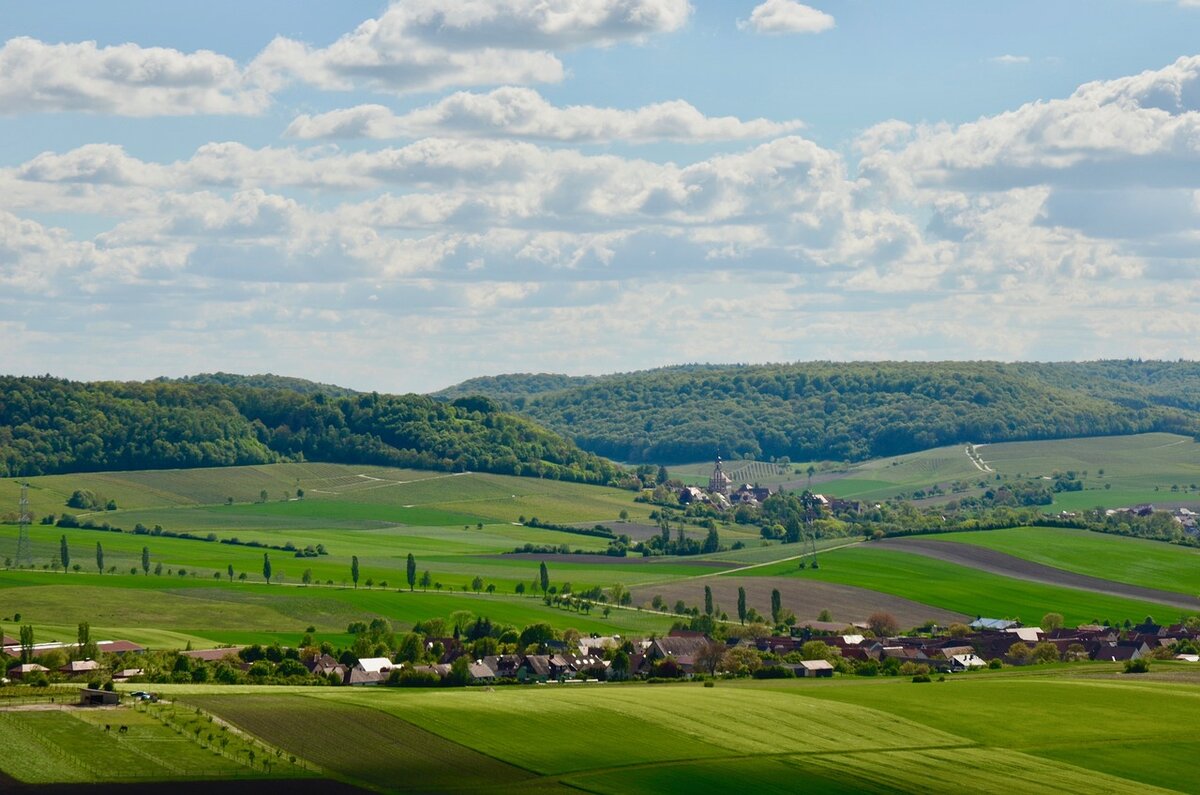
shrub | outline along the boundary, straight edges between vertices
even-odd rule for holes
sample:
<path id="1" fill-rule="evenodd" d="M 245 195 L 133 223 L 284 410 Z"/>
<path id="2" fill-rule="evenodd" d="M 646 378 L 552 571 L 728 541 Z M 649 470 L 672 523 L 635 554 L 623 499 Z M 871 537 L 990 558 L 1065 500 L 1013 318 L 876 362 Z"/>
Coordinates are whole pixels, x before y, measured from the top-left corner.
<path id="1" fill-rule="evenodd" d="M 1128 674 L 1137 674 L 1150 672 L 1150 661 L 1144 658 L 1138 658 L 1125 661 L 1124 666 L 1124 672 Z"/>
<path id="2" fill-rule="evenodd" d="M 777 679 L 796 678 L 791 669 L 780 666 L 765 666 L 752 672 L 752 677 L 756 679 Z"/>
<path id="3" fill-rule="evenodd" d="M 917 683 L 927 683 L 931 682 L 931 677 L 927 674 L 918 674 L 912 677 L 912 682 Z M 944 681 L 944 678 L 941 680 Z"/>

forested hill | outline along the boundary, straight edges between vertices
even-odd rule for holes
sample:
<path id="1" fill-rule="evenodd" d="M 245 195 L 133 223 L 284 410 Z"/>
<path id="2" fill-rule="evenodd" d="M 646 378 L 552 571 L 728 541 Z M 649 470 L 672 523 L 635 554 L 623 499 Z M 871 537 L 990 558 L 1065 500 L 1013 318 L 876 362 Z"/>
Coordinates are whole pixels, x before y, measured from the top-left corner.
<path id="1" fill-rule="evenodd" d="M 165 382 L 129 383 L 82 383 L 46 378 L 0 377 L 0 476 L 7 477 L 79 471 L 200 467 L 267 463 L 289 459 L 532 475 L 605 484 L 620 476 L 618 468 L 525 418 L 501 411 L 490 399 L 468 398 L 449 403 L 418 395 L 386 396 L 367 394 L 332 398 L 320 392 L 308 395 L 286 388 L 264 389 L 208 383 Z"/>
<path id="2" fill-rule="evenodd" d="M 199 374 L 176 379 L 164 378 L 155 379 L 159 382 L 258 388 L 267 389 L 284 389 L 307 395 L 323 394 L 327 397 L 344 397 L 358 394 L 357 391 L 335 385 L 322 383 L 299 378 L 269 374 L 245 375 L 218 372 Z"/>
<path id="3" fill-rule="evenodd" d="M 1195 434 L 1200 428 L 1200 364 L 1191 362 L 1102 361 L 1077 363 L 913 362 L 802 363 L 781 365 L 676 367 L 575 380 L 560 375 L 557 389 L 543 389 L 553 376 L 500 376 L 490 380 L 504 387 L 490 391 L 487 380 L 466 381 L 473 389 L 571 437 L 586 450 L 623 461 L 669 463 L 704 459 L 715 454 L 854 461 L 963 442 L 988 442 L 1163 431 Z M 522 379 L 532 379 L 533 388 L 522 390 Z M 457 386 L 443 394 L 464 394 Z"/>

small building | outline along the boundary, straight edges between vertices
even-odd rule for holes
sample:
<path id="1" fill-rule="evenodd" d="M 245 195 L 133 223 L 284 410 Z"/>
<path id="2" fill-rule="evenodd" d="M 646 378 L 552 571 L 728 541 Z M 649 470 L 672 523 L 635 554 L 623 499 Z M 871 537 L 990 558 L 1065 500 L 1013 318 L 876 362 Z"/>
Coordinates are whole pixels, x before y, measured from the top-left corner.
<path id="1" fill-rule="evenodd" d="M 144 669 L 140 668 L 128 668 L 114 672 L 113 677 L 113 681 L 120 682 L 126 681 L 132 678 L 142 676 L 144 675 Z"/>
<path id="2" fill-rule="evenodd" d="M 987 631 L 1004 631 L 1019 626 L 1019 622 L 1013 620 L 985 618 L 980 617 L 968 624 L 971 629 Z"/>
<path id="3" fill-rule="evenodd" d="M 120 704 L 121 694 L 118 692 L 92 688 L 81 688 L 80 706 L 115 706 Z"/>
<path id="4" fill-rule="evenodd" d="M 24 679 L 32 675 L 40 673 L 48 673 L 49 669 L 37 663 L 27 663 L 8 668 L 8 677 L 15 680 Z"/>
<path id="5" fill-rule="evenodd" d="M 831 663 L 824 659 L 820 660 L 806 660 L 801 662 L 799 668 L 795 671 L 799 676 L 806 677 L 821 677 L 828 678 L 833 676 L 834 669 Z"/>
<path id="6" fill-rule="evenodd" d="M 953 672 L 959 672 L 977 668 L 982 668 L 987 666 L 987 662 L 980 657 L 973 653 L 968 653 L 964 654 L 955 654 L 950 657 L 950 670 Z"/>
<path id="7" fill-rule="evenodd" d="M 79 660 L 70 662 L 59 668 L 60 672 L 69 676 L 77 676 L 86 675 L 100 669 L 100 664 L 93 660 L 88 659 L 86 660 Z"/>

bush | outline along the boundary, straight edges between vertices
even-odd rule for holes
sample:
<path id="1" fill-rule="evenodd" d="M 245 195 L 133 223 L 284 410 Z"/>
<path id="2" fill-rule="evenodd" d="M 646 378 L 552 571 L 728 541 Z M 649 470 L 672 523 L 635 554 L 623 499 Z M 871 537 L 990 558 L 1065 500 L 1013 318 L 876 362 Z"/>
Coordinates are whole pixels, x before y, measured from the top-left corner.
<path id="1" fill-rule="evenodd" d="M 703 687 L 707 688 L 711 688 L 715 686 L 715 685 L 714 681 L 710 679 L 705 681 L 704 680 Z"/>
<path id="2" fill-rule="evenodd" d="M 928 674 L 918 674 L 912 677 L 912 682 L 917 683 L 928 683 L 932 681 Z M 944 681 L 944 677 L 943 679 L 940 681 Z"/>
<path id="3" fill-rule="evenodd" d="M 1124 666 L 1124 672 L 1128 674 L 1139 674 L 1149 672 L 1150 668 L 1150 661 L 1144 658 L 1138 658 L 1125 661 Z"/>
<path id="4" fill-rule="evenodd" d="M 777 679 L 796 678 L 791 669 L 780 666 L 766 666 L 753 671 L 752 677 L 756 679 Z"/>
<path id="5" fill-rule="evenodd" d="M 998 670 L 1002 668 L 1002 661 L 998 658 L 994 658 L 988 662 L 988 668 L 992 670 Z"/>

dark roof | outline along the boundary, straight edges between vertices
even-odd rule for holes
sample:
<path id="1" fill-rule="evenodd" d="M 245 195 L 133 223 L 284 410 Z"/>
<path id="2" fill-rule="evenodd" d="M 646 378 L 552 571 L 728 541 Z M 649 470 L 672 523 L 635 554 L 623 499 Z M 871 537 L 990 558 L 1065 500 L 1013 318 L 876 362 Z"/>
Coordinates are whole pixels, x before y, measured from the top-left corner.
<path id="1" fill-rule="evenodd" d="M 214 649 L 195 650 L 179 652 L 181 656 L 202 660 L 208 662 L 213 662 L 221 660 L 228 656 L 232 656 L 236 657 L 239 650 L 244 647 L 238 646 Z"/>

